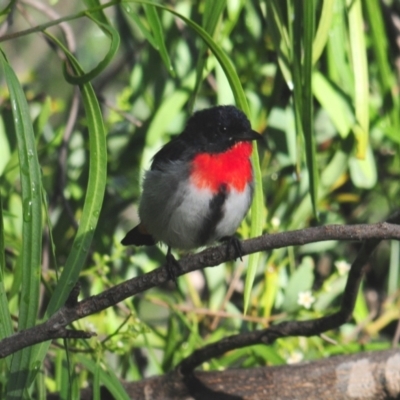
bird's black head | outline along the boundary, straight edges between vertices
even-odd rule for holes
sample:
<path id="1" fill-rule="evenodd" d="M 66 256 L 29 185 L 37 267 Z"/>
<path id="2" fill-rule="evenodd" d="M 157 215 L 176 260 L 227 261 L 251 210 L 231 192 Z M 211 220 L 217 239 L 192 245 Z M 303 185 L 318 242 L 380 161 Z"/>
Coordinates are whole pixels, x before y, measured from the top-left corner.
<path id="1" fill-rule="evenodd" d="M 261 135 L 252 130 L 250 123 L 245 114 L 234 106 L 216 106 L 196 112 L 188 121 L 186 128 L 182 135 L 183 139 L 204 151 L 216 153 L 225 151 L 231 147 L 236 143 L 242 141 L 249 141 L 261 139 Z"/>

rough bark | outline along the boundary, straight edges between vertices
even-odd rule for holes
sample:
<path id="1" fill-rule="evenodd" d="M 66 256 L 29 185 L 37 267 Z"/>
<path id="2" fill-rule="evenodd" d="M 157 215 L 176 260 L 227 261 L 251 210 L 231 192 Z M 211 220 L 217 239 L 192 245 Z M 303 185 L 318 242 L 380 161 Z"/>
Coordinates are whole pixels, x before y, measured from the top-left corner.
<path id="1" fill-rule="evenodd" d="M 397 349 L 333 357 L 316 361 L 297 364 L 271 367 L 263 367 L 244 369 L 231 369 L 220 372 L 197 372 L 185 377 L 175 371 L 165 375 L 154 377 L 137 382 L 123 383 L 131 399 L 140 400 L 281 400 L 319 400 L 324 399 L 347 400 L 371 400 L 396 399 L 400 398 L 400 350 Z M 91 399 L 92 393 L 91 388 L 82 392 L 81 400 Z M 111 394 L 103 389 L 101 399 L 105 400 L 114 399 Z M 57 394 L 47 398 L 53 400 L 59 399 Z"/>

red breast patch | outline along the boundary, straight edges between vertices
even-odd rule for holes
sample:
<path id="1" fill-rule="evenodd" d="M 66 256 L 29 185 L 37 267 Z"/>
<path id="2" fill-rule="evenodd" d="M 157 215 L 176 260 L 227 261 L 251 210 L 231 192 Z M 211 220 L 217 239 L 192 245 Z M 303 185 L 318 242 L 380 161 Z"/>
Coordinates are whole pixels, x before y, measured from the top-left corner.
<path id="1" fill-rule="evenodd" d="M 202 153 L 198 154 L 193 160 L 192 164 L 191 179 L 192 183 L 199 188 L 209 188 L 212 192 L 217 192 L 221 184 L 226 184 L 228 188 L 233 188 L 240 192 L 244 190 L 246 186 L 252 179 L 252 170 L 251 163 L 249 158 L 252 151 L 252 144 L 249 142 L 239 142 L 230 149 L 223 153 L 214 153 L 216 154 Z"/>

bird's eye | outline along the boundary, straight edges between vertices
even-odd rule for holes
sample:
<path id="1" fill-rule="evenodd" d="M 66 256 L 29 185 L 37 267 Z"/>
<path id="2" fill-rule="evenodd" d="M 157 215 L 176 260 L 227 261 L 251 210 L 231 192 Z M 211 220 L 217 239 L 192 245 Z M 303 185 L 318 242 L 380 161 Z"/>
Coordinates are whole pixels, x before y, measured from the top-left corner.
<path id="1" fill-rule="evenodd" d="M 226 126 L 222 125 L 219 125 L 219 132 L 221 133 L 225 133 L 227 130 Z"/>

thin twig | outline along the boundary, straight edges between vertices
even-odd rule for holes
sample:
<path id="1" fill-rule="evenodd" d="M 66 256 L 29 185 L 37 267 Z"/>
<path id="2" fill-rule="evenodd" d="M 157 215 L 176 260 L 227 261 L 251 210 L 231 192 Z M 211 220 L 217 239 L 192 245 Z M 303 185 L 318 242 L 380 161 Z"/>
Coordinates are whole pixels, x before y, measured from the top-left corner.
<path id="1" fill-rule="evenodd" d="M 34 33 L 42 32 L 48 28 L 55 26 L 65 22 L 78 19 L 87 16 L 87 11 L 83 11 L 73 14 L 54 20 L 48 22 L 25 30 L 13 33 L 6 35 L 0 37 L 0 43 L 6 41 L 12 40 L 18 38 Z M 101 5 L 97 7 L 91 7 L 89 12 L 93 12 L 105 9 L 112 6 L 119 4 L 120 0 L 115 0 Z"/>
<path id="2" fill-rule="evenodd" d="M 400 240 L 400 226 L 392 223 L 379 223 L 347 226 L 341 225 L 332 225 L 261 236 L 257 238 L 241 241 L 243 255 L 279 248 L 329 240 L 357 241 L 366 240 L 362 249 L 354 262 L 350 271 L 340 311 L 332 315 L 311 321 L 293 322 L 284 322 L 265 330 L 237 336 L 234 340 L 228 338 L 217 345 L 220 354 L 232 348 L 243 347 L 253 343 L 272 343 L 276 338 L 290 335 L 311 336 L 339 326 L 351 316 L 357 292 L 353 288 L 358 288 L 363 272 L 363 268 L 369 256 L 378 243 L 383 239 Z M 132 296 L 164 283 L 168 281 L 170 275 L 165 264 L 160 268 L 117 285 L 97 295 L 85 299 L 72 306 L 64 306 L 46 321 L 41 324 L 23 331 L 18 332 L 0 341 L 0 358 L 5 357 L 23 348 L 52 339 L 67 337 L 66 326 L 75 321 L 108 308 Z M 224 244 L 186 257 L 179 261 L 179 268 L 174 272 L 177 277 L 192 271 L 214 266 L 235 258 L 235 252 L 233 248 Z M 189 372 L 204 360 L 215 356 L 215 349 L 210 351 L 206 348 L 205 352 L 196 352 L 193 359 L 182 366 L 182 371 Z M 390 218 L 391 222 L 399 222 L 400 214 L 396 214 L 396 218 Z"/>
<path id="3" fill-rule="evenodd" d="M 204 308 L 199 308 L 182 304 L 170 304 L 157 298 L 146 299 L 152 303 L 167 308 L 188 313 L 192 313 L 198 315 L 203 315 L 221 318 L 238 319 L 245 321 L 257 323 L 265 325 L 269 325 L 272 321 L 285 318 L 287 313 L 282 313 L 271 316 L 267 318 L 241 314 L 230 313 L 225 311 L 217 310 L 212 310 Z"/>
<path id="4" fill-rule="evenodd" d="M 130 113 L 126 112 L 115 106 L 105 99 L 101 99 L 101 102 L 108 108 L 112 110 L 136 127 L 140 127 L 143 125 L 142 121 L 141 121 Z"/>
<path id="5" fill-rule="evenodd" d="M 235 289 L 236 288 L 241 276 L 242 270 L 243 272 L 244 266 L 242 262 L 237 269 L 235 271 L 227 292 L 219 308 L 219 312 L 220 311 L 224 310 L 228 302 L 232 296 Z M 210 330 L 213 331 L 216 329 L 221 318 L 217 313 L 216 315 L 212 322 L 210 326 Z"/>
<path id="6" fill-rule="evenodd" d="M 62 17 L 53 9 L 47 6 L 47 4 L 34 0 L 22 0 L 22 4 L 23 3 L 36 9 L 44 14 L 53 21 L 58 20 Z M 76 50 L 76 42 L 75 38 L 74 33 L 70 25 L 66 22 L 62 22 L 57 25 L 63 32 L 67 47 L 73 54 Z"/>

